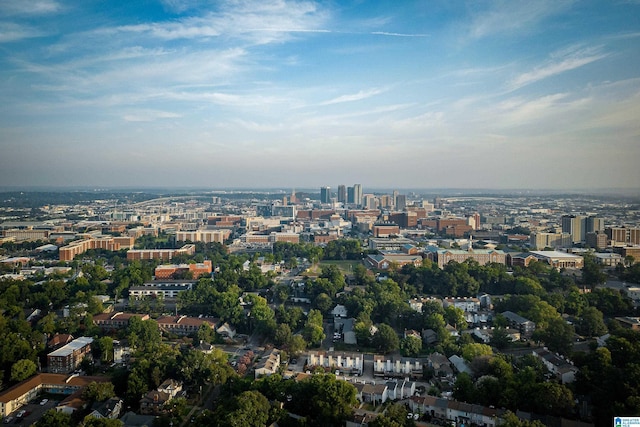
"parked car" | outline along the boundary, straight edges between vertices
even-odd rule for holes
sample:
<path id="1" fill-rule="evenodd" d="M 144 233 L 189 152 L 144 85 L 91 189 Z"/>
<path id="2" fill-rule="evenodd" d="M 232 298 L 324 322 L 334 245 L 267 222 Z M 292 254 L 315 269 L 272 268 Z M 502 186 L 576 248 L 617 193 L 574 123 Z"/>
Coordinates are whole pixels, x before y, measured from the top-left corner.
<path id="1" fill-rule="evenodd" d="M 48 403 L 48 399 L 46 397 L 44 400 L 43 398 L 41 402 L 40 403 L 41 406 L 47 405 L 45 404 Z"/>
<path id="2" fill-rule="evenodd" d="M 13 422 L 13 417 L 11 416 L 9 416 L 5 418 L 3 422 L 5 423 L 3 424 L 7 424 L 11 423 L 12 420 Z"/>

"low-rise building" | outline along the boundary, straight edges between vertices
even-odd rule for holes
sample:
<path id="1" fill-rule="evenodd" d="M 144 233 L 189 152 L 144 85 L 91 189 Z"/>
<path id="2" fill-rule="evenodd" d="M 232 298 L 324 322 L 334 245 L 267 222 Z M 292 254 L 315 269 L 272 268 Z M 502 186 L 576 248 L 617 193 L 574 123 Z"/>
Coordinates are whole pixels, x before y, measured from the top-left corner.
<path id="1" fill-rule="evenodd" d="M 112 312 L 110 313 L 100 313 L 93 316 L 93 323 L 103 330 L 118 330 L 127 327 L 133 317 L 137 317 L 141 320 L 148 320 L 150 315 L 146 314 L 119 312 Z"/>
<path id="2" fill-rule="evenodd" d="M 280 351 L 277 349 L 273 349 L 266 354 L 265 354 L 255 367 L 255 378 L 258 378 L 262 376 L 268 376 L 276 373 L 280 365 L 281 358 L 280 357 Z"/>
<path id="3" fill-rule="evenodd" d="M 131 286 L 129 289 L 129 295 L 130 299 L 135 300 L 142 299 L 147 297 L 156 298 L 160 297 L 166 299 L 172 299 L 177 298 L 180 293 L 191 289 L 195 283 L 194 281 L 184 281 L 176 280 L 174 281 L 166 280 L 160 281 L 146 282 L 142 285 L 138 286 Z"/>
<path id="4" fill-rule="evenodd" d="M 375 376 L 391 377 L 414 378 L 422 377 L 424 366 L 426 361 L 424 359 L 414 358 L 409 358 L 396 356 L 374 355 L 373 371 Z"/>
<path id="5" fill-rule="evenodd" d="M 342 374 L 351 374 L 362 375 L 364 364 L 363 359 L 363 355 L 359 353 L 341 352 L 310 351 L 307 356 L 307 365 L 309 368 L 318 367 L 329 369 L 332 371 L 338 371 Z"/>
<path id="6" fill-rule="evenodd" d="M 89 337 L 80 337 L 47 355 L 48 371 L 52 373 L 67 373 L 71 372 L 77 368 L 85 357 L 91 357 L 91 343 L 93 342 L 93 338 Z"/>
<path id="7" fill-rule="evenodd" d="M 211 318 L 202 318 L 190 317 L 182 315 L 183 316 L 163 316 L 157 319 L 157 323 L 161 330 L 171 333 L 184 336 L 187 335 L 195 334 L 203 324 L 208 324 L 212 329 L 216 329 L 216 321 Z"/>

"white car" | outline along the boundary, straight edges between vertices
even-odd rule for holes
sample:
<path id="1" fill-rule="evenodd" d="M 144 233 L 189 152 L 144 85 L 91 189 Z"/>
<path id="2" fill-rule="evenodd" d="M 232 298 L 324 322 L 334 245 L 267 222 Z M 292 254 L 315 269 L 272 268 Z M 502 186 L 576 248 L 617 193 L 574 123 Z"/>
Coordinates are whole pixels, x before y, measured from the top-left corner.
<path id="1" fill-rule="evenodd" d="M 47 402 L 48 404 L 48 399 L 44 398 L 46 399 L 43 399 L 40 403 L 41 406 L 44 406 Z"/>

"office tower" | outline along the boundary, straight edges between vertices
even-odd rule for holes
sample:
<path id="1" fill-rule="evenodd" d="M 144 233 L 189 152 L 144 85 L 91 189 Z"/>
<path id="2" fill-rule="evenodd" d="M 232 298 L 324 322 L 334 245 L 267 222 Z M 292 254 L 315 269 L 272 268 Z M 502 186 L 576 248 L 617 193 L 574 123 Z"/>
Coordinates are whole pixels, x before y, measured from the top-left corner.
<path id="1" fill-rule="evenodd" d="M 352 202 L 358 206 L 362 206 L 363 202 L 363 194 L 362 185 L 360 184 L 354 184 L 353 189 L 354 187 L 354 202 Z"/>
<path id="2" fill-rule="evenodd" d="M 395 202 L 395 206 L 396 210 L 404 210 L 406 207 L 406 195 L 397 195 L 396 198 Z"/>
<path id="3" fill-rule="evenodd" d="M 394 190 L 393 193 L 393 197 L 392 201 L 394 208 L 396 205 L 397 198 L 399 194 L 398 190 Z"/>
<path id="4" fill-rule="evenodd" d="M 348 187 L 347 190 L 347 203 L 350 204 L 354 204 L 354 187 Z"/>
<path id="5" fill-rule="evenodd" d="M 561 219 L 562 232 L 571 234 L 572 238 L 572 243 L 579 243 L 585 241 L 586 237 L 586 219 L 584 216 L 574 215 L 563 215 Z"/>
<path id="6" fill-rule="evenodd" d="M 586 226 L 585 233 L 595 232 L 599 232 L 604 231 L 604 220 L 605 219 L 594 216 L 590 216 L 586 218 L 585 224 Z"/>
<path id="7" fill-rule="evenodd" d="M 344 185 L 339 185 L 337 190 L 338 194 L 337 193 L 338 202 L 345 203 L 347 202 L 347 197 L 346 186 Z"/>
<path id="8" fill-rule="evenodd" d="M 321 187 L 320 192 L 320 199 L 321 203 L 330 203 L 331 201 L 331 192 L 330 187 Z"/>

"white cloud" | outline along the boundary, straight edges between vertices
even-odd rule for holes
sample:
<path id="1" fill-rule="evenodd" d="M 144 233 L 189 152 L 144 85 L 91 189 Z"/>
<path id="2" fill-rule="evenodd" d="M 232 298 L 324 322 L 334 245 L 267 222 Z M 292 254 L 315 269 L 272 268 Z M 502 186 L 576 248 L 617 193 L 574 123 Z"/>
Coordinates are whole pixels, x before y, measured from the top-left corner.
<path id="1" fill-rule="evenodd" d="M 47 34 L 41 30 L 25 25 L 8 22 L 0 22 L 0 43 L 14 42 L 20 40 L 45 36 Z"/>
<path id="2" fill-rule="evenodd" d="M 575 51 L 569 51 L 557 52 L 551 55 L 552 59 L 530 71 L 523 73 L 511 80 L 509 84 L 510 89 L 514 90 L 536 82 L 583 66 L 607 57 L 608 54 L 600 52 L 599 48 L 583 49 Z"/>
<path id="3" fill-rule="evenodd" d="M 320 103 L 320 105 L 331 105 L 341 103 L 358 101 L 375 96 L 386 91 L 379 89 L 375 88 L 365 91 L 359 91 L 359 93 L 342 95 L 327 101 Z"/>
<path id="4" fill-rule="evenodd" d="M 55 13 L 62 9 L 58 2 L 50 0 L 2 0 L 0 3 L 0 14 L 5 16 L 18 15 L 40 15 L 44 14 Z"/>
<path id="5" fill-rule="evenodd" d="M 508 33 L 528 33 L 537 28 L 541 21 L 549 17 L 567 10 L 576 0 L 538 0 L 534 1 L 522 0 L 501 0 L 492 3 L 492 7 L 487 10 L 476 11 L 468 28 L 468 35 L 473 38 L 480 38 L 495 34 Z"/>
<path id="6" fill-rule="evenodd" d="M 122 118 L 126 121 L 131 122 L 149 122 L 161 119 L 179 118 L 183 115 L 165 111 L 151 110 L 137 110 L 124 115 Z"/>

